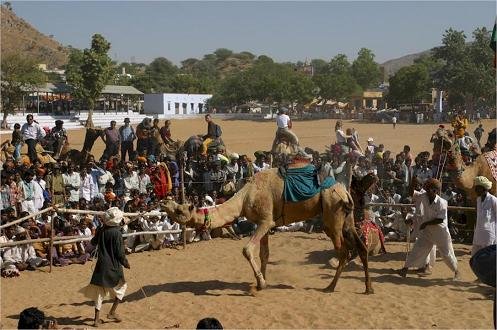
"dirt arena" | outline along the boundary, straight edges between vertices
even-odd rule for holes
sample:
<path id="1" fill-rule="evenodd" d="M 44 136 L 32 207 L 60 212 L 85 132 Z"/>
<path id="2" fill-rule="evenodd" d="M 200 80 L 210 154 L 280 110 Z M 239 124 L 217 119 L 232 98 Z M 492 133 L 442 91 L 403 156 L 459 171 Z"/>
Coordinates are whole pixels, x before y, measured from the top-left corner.
<path id="1" fill-rule="evenodd" d="M 128 255 L 132 270 L 124 270 L 129 285 L 125 302 L 117 310 L 123 319 L 121 324 L 110 323 L 104 318 L 111 304 L 104 305 L 101 316 L 104 320 L 103 328 L 150 328 L 161 329 L 177 324 L 182 328 L 194 328 L 198 320 L 205 317 L 217 317 L 228 328 L 441 328 L 492 328 L 492 302 L 489 298 L 490 288 L 474 283 L 475 277 L 468 266 L 470 246 L 454 245 L 463 281 L 453 282 L 448 268 L 439 258 L 432 275 L 425 277 L 409 274 L 407 279 L 400 278 L 391 268 L 401 268 L 405 259 L 405 243 L 387 243 L 388 254 L 371 258 L 370 267 L 375 295 L 364 295 L 363 271 L 360 267 L 350 264 L 342 274 L 335 293 L 324 293 L 319 290 L 330 283 L 334 271 L 327 261 L 334 255 L 331 241 L 323 234 L 278 233 L 270 237 L 270 259 L 268 267 L 268 289 L 252 294 L 253 274 L 241 251 L 248 238 L 239 241 L 220 239 L 188 245 L 185 251 L 172 249 Z M 19 278 L 1 279 L 1 328 L 16 328 L 19 311 L 32 306 L 39 307 L 61 324 L 81 328 L 91 327 L 94 306 L 77 291 L 89 282 L 95 262 L 86 264 L 55 268 L 50 275 L 47 268 L 31 272 L 24 272 Z M 394 131 L 391 124 L 372 124 L 345 122 L 345 127 L 356 127 L 363 143 L 370 136 L 394 153 L 400 151 L 405 144 L 410 144 L 413 153 L 431 149 L 429 138 L 437 125 L 398 125 Z M 220 120 L 223 130 L 223 138 L 230 151 L 252 155 L 255 150 L 269 150 L 274 136 L 274 122 L 267 122 Z M 334 120 L 296 121 L 293 127 L 303 145 L 322 151 L 334 140 Z M 206 130 L 204 121 L 200 118 L 193 120 L 174 120 L 172 124 L 173 137 L 183 139 Z M 81 148 L 85 131 L 69 131 L 70 143 L 77 149 Z M 496 124 L 493 120 L 484 121 L 485 141 L 487 134 Z M 99 158 L 103 149 L 102 141 L 97 141 L 93 153 Z M 477 126 L 471 124 L 470 133 Z"/>

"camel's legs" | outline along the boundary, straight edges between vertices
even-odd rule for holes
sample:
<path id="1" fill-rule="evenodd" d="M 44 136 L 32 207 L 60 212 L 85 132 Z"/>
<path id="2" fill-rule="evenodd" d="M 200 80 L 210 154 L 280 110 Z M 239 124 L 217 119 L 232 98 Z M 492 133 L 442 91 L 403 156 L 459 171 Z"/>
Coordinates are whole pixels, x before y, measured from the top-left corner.
<path id="1" fill-rule="evenodd" d="M 257 289 L 260 290 L 264 289 L 266 287 L 266 283 L 264 277 L 264 276 L 256 262 L 254 256 L 254 252 L 255 248 L 259 243 L 262 238 L 266 235 L 270 228 L 270 226 L 266 224 L 260 224 L 257 228 L 254 234 L 250 239 L 246 246 L 243 249 L 243 254 L 250 264 L 253 270 L 257 283 Z"/>
<path id="2" fill-rule="evenodd" d="M 334 292 L 337 283 L 342 271 L 346 264 L 346 260 L 348 255 L 348 251 L 345 245 L 344 245 L 338 250 L 339 263 L 334 277 L 330 285 L 324 289 L 324 291 L 329 292 Z"/>
<path id="3" fill-rule="evenodd" d="M 266 268 L 269 257 L 269 249 L 268 234 L 266 233 L 262 238 L 260 242 L 260 251 L 259 256 L 260 254 L 261 268 L 261 272 L 265 280 L 267 280 L 266 273 Z"/>
<path id="4" fill-rule="evenodd" d="M 365 284 L 366 288 L 365 292 L 366 294 L 370 294 L 374 293 L 374 291 L 372 287 L 371 280 L 369 275 L 368 262 L 368 249 L 364 244 L 360 238 L 357 233 L 355 233 L 356 249 L 357 250 L 363 266 L 365 274 Z"/>

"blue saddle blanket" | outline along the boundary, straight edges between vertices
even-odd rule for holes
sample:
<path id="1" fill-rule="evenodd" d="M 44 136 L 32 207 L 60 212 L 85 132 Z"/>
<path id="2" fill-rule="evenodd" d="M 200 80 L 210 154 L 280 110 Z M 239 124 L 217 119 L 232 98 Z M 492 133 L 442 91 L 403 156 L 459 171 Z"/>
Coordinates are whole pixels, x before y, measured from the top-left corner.
<path id="1" fill-rule="evenodd" d="M 314 165 L 308 165 L 301 168 L 295 168 L 287 169 L 283 178 L 284 180 L 284 200 L 287 202 L 297 202 L 306 200 L 314 196 L 323 189 L 326 189 L 332 186 L 336 183 L 335 179 L 328 177 L 319 185 L 317 171 Z"/>

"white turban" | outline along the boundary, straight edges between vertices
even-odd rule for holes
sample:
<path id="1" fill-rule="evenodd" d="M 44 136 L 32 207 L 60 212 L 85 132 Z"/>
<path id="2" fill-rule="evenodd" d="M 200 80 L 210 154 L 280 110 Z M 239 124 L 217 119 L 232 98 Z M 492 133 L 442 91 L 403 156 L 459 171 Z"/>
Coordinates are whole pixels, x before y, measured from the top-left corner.
<path id="1" fill-rule="evenodd" d="M 107 210 L 105 215 L 104 222 L 107 226 L 119 226 L 121 222 L 123 219 L 123 213 L 119 208 L 115 207 L 112 207 Z"/>
<path id="2" fill-rule="evenodd" d="M 474 178 L 474 186 L 480 186 L 486 189 L 486 190 L 490 190 L 492 187 L 492 183 L 487 177 L 483 176 L 478 176 Z"/>
<path id="3" fill-rule="evenodd" d="M 239 159 L 239 155 L 236 153 L 232 153 L 230 156 L 231 160 L 232 159 L 238 160 Z"/>

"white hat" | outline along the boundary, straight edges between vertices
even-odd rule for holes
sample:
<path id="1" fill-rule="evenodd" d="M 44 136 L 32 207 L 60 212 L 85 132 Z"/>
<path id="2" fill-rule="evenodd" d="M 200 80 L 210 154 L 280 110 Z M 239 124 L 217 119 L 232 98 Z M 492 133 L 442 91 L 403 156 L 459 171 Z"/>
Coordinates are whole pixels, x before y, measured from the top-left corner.
<path id="1" fill-rule="evenodd" d="M 375 140 L 371 137 L 370 136 L 367 140 L 367 142 L 372 142 Z"/>
<path id="2" fill-rule="evenodd" d="M 121 222 L 123 219 L 123 213 L 119 208 L 115 207 L 110 207 L 106 212 L 104 219 L 104 223 L 108 226 L 119 226 Z"/>
<path id="3" fill-rule="evenodd" d="M 231 159 L 239 159 L 239 154 L 237 153 L 232 153 L 230 156 Z"/>
<path id="4" fill-rule="evenodd" d="M 207 195 L 204 197 L 205 201 L 206 201 L 212 205 L 213 203 L 214 205 L 214 201 L 212 197 L 208 195 Z"/>
<path id="5" fill-rule="evenodd" d="M 490 190 L 492 187 L 492 183 L 487 177 L 483 176 L 478 176 L 474 178 L 474 185 L 476 186 L 480 186 L 486 189 L 486 190 Z"/>
<path id="6" fill-rule="evenodd" d="M 17 226 L 16 230 L 16 234 L 21 234 L 26 233 L 26 229 L 20 226 Z"/>

